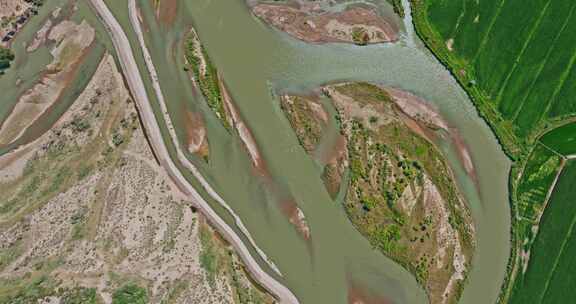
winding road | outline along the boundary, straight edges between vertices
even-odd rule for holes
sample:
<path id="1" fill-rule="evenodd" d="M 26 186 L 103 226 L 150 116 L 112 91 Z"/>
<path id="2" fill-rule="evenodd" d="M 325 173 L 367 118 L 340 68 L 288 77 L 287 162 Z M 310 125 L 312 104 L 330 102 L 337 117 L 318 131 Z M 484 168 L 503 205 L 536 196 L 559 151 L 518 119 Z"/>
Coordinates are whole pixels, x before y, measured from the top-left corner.
<path id="1" fill-rule="evenodd" d="M 281 283 L 264 271 L 250 253 L 248 249 L 237 234 L 211 207 L 185 178 L 171 158 L 163 140 L 159 123 L 156 119 L 141 76 L 129 41 L 124 31 L 103 0 L 89 0 L 99 16 L 110 35 L 117 53 L 122 70 L 141 116 L 144 127 L 147 133 L 152 147 L 162 167 L 167 171 L 174 181 L 196 205 L 212 224 L 235 249 L 245 264 L 252 277 L 271 293 L 282 303 L 290 304 L 299 302 L 293 293 Z M 168 126 L 172 141 L 176 140 L 174 130 L 166 109 L 154 67 L 144 44 L 143 51 L 146 57 L 147 67 L 153 81 L 153 85 L 158 98 Z M 185 167 L 190 170 L 210 195 L 230 212 L 232 211 L 219 195 L 214 191 L 196 168 L 184 157 L 184 153 L 180 150 L 180 146 L 175 142 L 178 157 Z M 139 37 L 140 43 L 143 44 L 143 39 L 138 21 L 136 17 L 136 5 L 134 0 L 129 0 L 131 23 Z M 238 227 L 242 231 L 266 262 L 271 263 L 256 245 L 237 216 L 232 212 Z"/>

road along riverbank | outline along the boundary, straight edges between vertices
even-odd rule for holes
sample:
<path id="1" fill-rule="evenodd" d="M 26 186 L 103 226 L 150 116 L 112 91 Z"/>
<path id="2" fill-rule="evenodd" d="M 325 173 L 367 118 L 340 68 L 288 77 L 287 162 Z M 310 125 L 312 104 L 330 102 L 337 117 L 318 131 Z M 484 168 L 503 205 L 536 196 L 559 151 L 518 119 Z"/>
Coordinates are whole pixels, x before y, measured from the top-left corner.
<path id="1" fill-rule="evenodd" d="M 111 37 L 129 88 L 134 98 L 146 131 L 153 149 L 161 165 L 187 194 L 199 209 L 235 248 L 243 260 L 254 279 L 279 299 L 280 303 L 299 303 L 291 291 L 263 270 L 250 253 L 246 246 L 230 226 L 221 218 L 217 214 L 184 177 L 171 158 L 162 138 L 160 127 L 155 117 L 149 100 L 128 39 L 122 28 L 106 5 L 102 0 L 91 0 L 92 5 L 104 23 Z M 219 197 L 211 188 L 196 170 L 195 175 L 202 184 L 211 195 Z M 155 90 L 162 96 L 154 73 L 150 73 L 154 81 Z M 130 1 L 131 10 L 135 9 L 135 1 Z M 173 132 L 173 126 L 167 121 L 169 129 Z M 178 153 L 183 154 L 177 144 L 176 146 Z M 132 10 L 131 17 L 136 16 Z"/>

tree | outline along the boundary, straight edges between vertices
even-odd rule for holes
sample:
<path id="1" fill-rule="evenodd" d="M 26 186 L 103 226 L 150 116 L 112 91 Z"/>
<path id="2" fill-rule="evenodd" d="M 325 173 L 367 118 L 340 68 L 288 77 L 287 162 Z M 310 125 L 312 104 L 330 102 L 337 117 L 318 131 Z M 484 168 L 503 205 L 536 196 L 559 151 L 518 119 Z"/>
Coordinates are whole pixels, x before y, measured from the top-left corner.
<path id="1" fill-rule="evenodd" d="M 0 73 L 9 68 L 10 67 L 10 63 L 15 57 L 13 53 L 10 49 L 6 48 L 0 47 Z"/>

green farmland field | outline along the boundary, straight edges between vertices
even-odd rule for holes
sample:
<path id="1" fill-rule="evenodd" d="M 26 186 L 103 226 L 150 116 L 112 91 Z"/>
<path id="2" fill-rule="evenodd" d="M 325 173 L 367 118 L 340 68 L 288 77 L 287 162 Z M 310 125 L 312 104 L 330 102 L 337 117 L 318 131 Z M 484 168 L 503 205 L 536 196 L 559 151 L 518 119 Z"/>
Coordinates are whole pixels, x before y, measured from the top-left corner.
<path id="1" fill-rule="evenodd" d="M 541 140 L 544 144 L 550 147 L 559 153 L 563 155 L 572 155 L 576 154 L 576 121 L 575 123 L 571 123 L 555 129 L 548 133 L 543 136 Z M 573 97 L 576 98 L 576 93 Z M 576 100 L 573 102 L 576 103 Z"/>
<path id="2" fill-rule="evenodd" d="M 451 61 L 458 64 L 459 71 L 454 72 L 463 75 L 474 84 L 482 101 L 493 108 L 499 121 L 492 119 L 491 124 L 498 124 L 497 128 L 511 128 L 519 145 L 534 138 L 547 120 L 569 116 L 576 114 L 576 65 L 576 1 L 524 0 L 412 0 L 415 4 L 426 7 L 427 25 L 445 45 Z"/>
<path id="3" fill-rule="evenodd" d="M 526 273 L 517 276 L 509 303 L 565 303 L 571 299 L 576 298 L 576 275 L 576 260 L 574 256 L 576 252 L 576 197 L 576 188 L 574 184 L 576 177 L 576 161 L 570 161 L 566 166 L 562 173 L 542 218 L 539 232 L 536 238 Z"/>
<path id="4" fill-rule="evenodd" d="M 522 245 L 523 251 L 529 251 L 533 243 L 535 236 L 533 228 L 538 222 L 548 199 L 548 194 L 564 164 L 561 157 L 542 144 L 537 144 L 528 158 L 520 179 L 516 188 L 517 197 L 516 201 L 517 213 L 517 223 L 515 227 L 517 238 Z"/>
<path id="5" fill-rule="evenodd" d="M 500 303 L 565 303 L 576 296 L 576 277 L 567 274 L 576 272 L 576 259 L 570 260 L 576 253 L 576 232 L 572 233 L 576 215 L 576 160 L 566 160 L 576 154 L 576 123 L 565 124 L 576 116 L 576 1 L 546 0 L 410 0 L 415 28 L 418 34 L 433 53 L 452 73 L 469 95 L 479 111 L 495 132 L 508 156 L 515 162 L 511 174 L 512 247 L 508 270 L 500 299 Z M 527 271 L 523 274 L 522 251 L 532 252 Z M 554 184 L 558 171 L 562 170 L 559 180 Z M 553 186 L 553 195 L 546 201 Z"/>
<path id="6" fill-rule="evenodd" d="M 519 193 L 518 202 L 518 213 L 519 217 L 530 222 L 535 222 L 545 200 L 548 192 L 561 166 L 561 159 L 558 155 L 539 143 L 530 156 L 519 183 L 517 191 Z"/>

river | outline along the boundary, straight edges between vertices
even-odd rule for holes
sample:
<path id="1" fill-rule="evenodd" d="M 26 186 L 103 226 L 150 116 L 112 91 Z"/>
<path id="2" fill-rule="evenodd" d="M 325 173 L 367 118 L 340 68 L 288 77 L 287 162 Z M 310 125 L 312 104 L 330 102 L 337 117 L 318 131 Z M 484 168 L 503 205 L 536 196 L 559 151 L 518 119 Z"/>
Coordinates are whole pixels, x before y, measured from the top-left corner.
<path id="1" fill-rule="evenodd" d="M 285 196 L 294 198 L 306 216 L 312 232 L 311 245 L 302 240 L 289 224 L 279 209 L 278 199 L 250 169 L 249 160 L 235 138 L 230 138 L 213 118 L 208 125 L 211 147 L 211 165 L 203 168 L 247 225 L 257 242 L 279 267 L 288 286 L 305 303 L 343 303 L 346 299 L 346 286 L 350 280 L 397 302 L 416 303 L 425 301 L 425 296 L 411 275 L 373 249 L 353 228 L 339 204 L 331 201 L 319 178 L 319 167 L 298 145 L 297 141 L 271 93 L 275 90 L 305 92 L 325 83 L 340 80 L 367 80 L 407 90 L 434 103 L 451 124 L 459 129 L 469 147 L 477 169 L 480 194 L 472 181 L 464 172 L 452 148 L 447 144 L 443 147 L 464 193 L 470 203 L 478 232 L 478 245 L 468 282 L 461 303 L 493 303 L 497 297 L 508 257 L 510 220 L 507 187 L 510 163 L 503 153 L 491 131 L 477 113 L 467 96 L 447 71 L 422 45 L 412 34 L 405 35 L 417 41 L 402 40 L 398 43 L 360 47 L 340 44 L 314 45 L 305 44 L 268 27 L 252 17 L 244 3 L 237 1 L 192 1 L 178 7 L 180 14 L 173 27 L 157 24 L 148 5 L 142 5 L 144 18 L 150 29 L 149 42 L 159 66 L 166 86 L 182 89 L 184 83 L 175 84 L 174 79 L 180 66 L 175 65 L 165 46 L 174 45 L 184 34 L 190 17 L 215 64 L 222 73 L 242 114 L 252 129 L 278 189 Z M 173 92 L 170 99 L 176 119 L 182 102 L 192 109 L 207 109 L 194 98 L 191 103 L 183 101 L 182 92 Z"/>
<path id="2" fill-rule="evenodd" d="M 292 290 L 302 303 L 347 303 L 347 287 L 352 284 L 376 295 L 385 297 L 396 303 L 426 303 L 426 296 L 411 274 L 373 248 L 352 226 L 340 204 L 331 200 L 320 178 L 320 167 L 299 145 L 272 92 L 279 91 L 306 92 L 326 83 L 344 80 L 366 80 L 409 91 L 435 104 L 450 123 L 460 131 L 469 147 L 477 169 L 479 193 L 472 181 L 465 173 L 452 146 L 446 142 L 442 147 L 457 178 L 459 185 L 470 204 L 477 230 L 478 246 L 461 303 L 495 303 L 504 274 L 509 252 L 510 217 L 507 188 L 510 164 L 488 126 L 478 115 L 470 100 L 444 67 L 424 48 L 418 38 L 408 34 L 398 43 L 362 47 L 340 44 L 310 45 L 295 40 L 253 18 L 243 0 L 215 1 L 210 0 L 180 1 L 175 22 L 170 25 L 157 23 L 150 1 L 140 0 L 139 4 L 144 22 L 145 38 L 155 64 L 171 116 L 181 140 L 185 139 L 184 124 L 186 111 L 201 112 L 206 119 L 211 152 L 209 164 L 189 155 L 214 187 L 242 219 L 258 245 L 275 262 L 282 274 L 281 281 Z M 242 115 L 253 132 L 269 171 L 269 177 L 262 177 L 255 172 L 238 138 L 227 133 L 192 87 L 183 68 L 182 39 L 193 23 L 215 64 L 221 72 Z M 284 199 L 294 199 L 305 215 L 311 230 L 311 241 L 304 241 L 282 213 L 281 206 Z M 127 1 L 106 0 L 128 35 L 134 50 L 139 48 L 128 21 Z M 391 7 L 381 2 L 380 7 L 385 15 L 391 16 Z M 141 71 L 146 71 L 142 58 L 136 58 Z M 216 210 L 232 222 L 224 210 L 215 206 Z M 414 33 L 409 24 L 406 33 Z"/>

